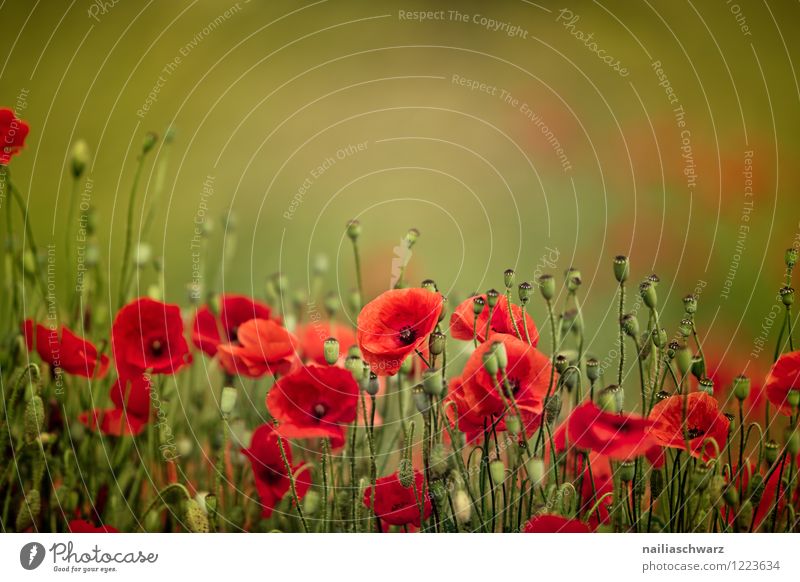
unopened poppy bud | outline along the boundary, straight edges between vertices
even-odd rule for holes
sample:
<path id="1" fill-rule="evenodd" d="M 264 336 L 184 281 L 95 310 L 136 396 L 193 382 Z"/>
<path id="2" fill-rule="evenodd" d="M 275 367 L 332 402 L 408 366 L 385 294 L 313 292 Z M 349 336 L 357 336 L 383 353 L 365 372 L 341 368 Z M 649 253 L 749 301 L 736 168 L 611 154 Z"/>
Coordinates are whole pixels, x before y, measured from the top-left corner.
<path id="1" fill-rule="evenodd" d="M 561 397 L 559 393 L 555 393 L 545 400 L 545 416 L 547 424 L 553 424 L 558 418 L 561 411 L 562 403 Z"/>
<path id="2" fill-rule="evenodd" d="M 573 293 L 577 291 L 582 283 L 582 277 L 578 274 L 571 274 L 567 279 L 567 287 L 568 291 Z"/>
<path id="3" fill-rule="evenodd" d="M 712 475 L 708 486 L 709 496 L 712 506 L 719 507 L 723 502 L 723 491 L 725 488 L 725 478 L 720 475 Z"/>
<path id="4" fill-rule="evenodd" d="M 696 313 L 697 307 L 697 297 L 693 294 L 689 294 L 684 297 L 683 300 L 685 312 L 688 314 L 692 314 Z"/>
<path id="5" fill-rule="evenodd" d="M 158 135 L 153 132 L 148 132 L 145 136 L 142 148 L 142 153 L 145 154 L 152 150 L 156 144 L 158 140 Z"/>
<path id="6" fill-rule="evenodd" d="M 746 376 L 742 374 L 735 377 L 733 381 L 733 392 L 735 396 L 738 400 L 743 401 L 747 399 L 749 395 L 751 387 L 750 379 Z"/>
<path id="7" fill-rule="evenodd" d="M 323 343 L 324 358 L 328 365 L 333 365 L 339 360 L 339 350 L 340 348 L 338 339 L 334 337 L 328 337 Z"/>
<path id="8" fill-rule="evenodd" d="M 563 374 L 568 367 L 569 366 L 569 362 L 567 358 L 563 353 L 559 353 L 555 359 L 555 369 L 559 374 Z"/>
<path id="9" fill-rule="evenodd" d="M 504 482 L 505 478 L 505 466 L 502 460 L 497 459 L 489 462 L 489 471 L 492 481 L 496 485 L 500 485 Z"/>
<path id="10" fill-rule="evenodd" d="M 704 463 L 698 463 L 695 467 L 691 474 L 691 480 L 692 488 L 697 491 L 703 491 L 708 487 L 710 479 L 713 474 L 711 466 Z"/>
<path id="11" fill-rule="evenodd" d="M 645 305 L 650 309 L 655 309 L 658 304 L 658 300 L 655 286 L 650 280 L 646 280 L 640 284 L 639 291 Z"/>
<path id="12" fill-rule="evenodd" d="M 748 484 L 748 489 L 750 493 L 750 498 L 754 504 L 758 504 L 764 493 L 766 485 L 763 476 L 757 473 L 752 475 Z"/>
<path id="13" fill-rule="evenodd" d="M 423 415 L 427 412 L 430 407 L 430 403 L 429 396 L 424 391 L 423 386 L 417 384 L 412 390 L 412 394 L 415 405 L 418 411 Z"/>
<path id="14" fill-rule="evenodd" d="M 796 427 L 787 427 L 784 434 L 785 441 L 785 445 L 787 450 L 792 456 L 796 456 L 800 450 L 800 434 Z"/>
<path id="15" fill-rule="evenodd" d="M 532 295 L 533 289 L 532 285 L 528 282 L 521 282 L 518 287 L 518 294 L 520 302 L 524 305 L 528 303 Z"/>
<path id="16" fill-rule="evenodd" d="M 356 241 L 359 237 L 361 233 L 361 224 L 357 219 L 353 219 L 348 222 L 346 228 L 347 235 L 352 241 Z"/>
<path id="17" fill-rule="evenodd" d="M 515 278 L 515 271 L 509 268 L 504 271 L 504 283 L 507 290 L 509 290 L 514 286 Z"/>
<path id="18" fill-rule="evenodd" d="M 435 332 L 430 336 L 429 343 L 429 350 L 432 355 L 439 355 L 443 353 L 446 345 L 446 336 L 439 332 Z"/>
<path id="19" fill-rule="evenodd" d="M 680 334 L 685 338 L 689 337 L 692 333 L 693 329 L 693 322 L 690 318 L 685 318 L 680 322 L 678 330 Z"/>
<path id="20" fill-rule="evenodd" d="M 770 465 L 774 464 L 777 459 L 779 450 L 779 444 L 774 440 L 771 439 L 766 441 L 764 449 L 765 457 L 766 462 Z"/>
<path id="21" fill-rule="evenodd" d="M 399 480 L 402 486 L 407 488 L 411 487 L 414 481 L 414 471 L 412 461 L 406 458 L 404 458 L 399 461 L 398 474 Z"/>
<path id="22" fill-rule="evenodd" d="M 621 322 L 622 328 L 625 334 L 633 338 L 637 338 L 639 335 L 639 331 L 640 331 L 638 319 L 632 314 L 626 314 L 622 317 Z"/>
<path id="23" fill-rule="evenodd" d="M 592 357 L 587 359 L 585 364 L 586 368 L 586 375 L 590 382 L 596 382 L 600 378 L 601 372 L 598 360 Z"/>
<path id="24" fill-rule="evenodd" d="M 431 292 L 436 292 L 439 290 L 438 289 L 434 280 L 432 279 L 426 279 L 421 282 L 421 288 Z"/>
<path id="25" fill-rule="evenodd" d="M 540 289 L 545 300 L 549 301 L 553 299 L 555 295 L 555 280 L 552 275 L 548 274 L 544 274 L 539 277 L 539 283 Z"/>
<path id="26" fill-rule="evenodd" d="M 441 479 L 445 477 L 449 471 L 450 467 L 450 458 L 451 456 L 446 447 L 441 443 L 437 443 L 431 448 L 429 462 L 429 468 L 431 475 L 434 479 Z"/>
<path id="27" fill-rule="evenodd" d="M 788 391 L 786 395 L 786 402 L 789 406 L 793 408 L 797 408 L 800 403 L 800 390 L 793 388 Z"/>
<path id="28" fill-rule="evenodd" d="M 798 258 L 798 250 L 794 248 L 788 248 L 785 253 L 785 264 L 789 269 L 793 269 L 797 262 Z"/>
<path id="29" fill-rule="evenodd" d="M 499 368 L 496 355 L 490 350 L 483 354 L 483 366 L 485 370 L 492 378 L 496 376 L 498 372 Z"/>
<path id="30" fill-rule="evenodd" d="M 692 360 L 691 370 L 693 375 L 699 380 L 703 379 L 706 375 L 706 370 L 704 358 L 700 354 L 696 354 Z"/>
<path id="31" fill-rule="evenodd" d="M 363 362 L 359 356 L 351 355 L 346 358 L 345 363 L 345 368 L 350 371 L 356 381 L 358 382 L 362 379 L 364 375 L 363 366 Z"/>
<path id="32" fill-rule="evenodd" d="M 794 289 L 788 286 L 781 288 L 780 292 L 780 296 L 783 303 L 787 307 L 792 305 L 794 300 Z"/>
<path id="33" fill-rule="evenodd" d="M 534 486 L 542 484 L 545 474 L 545 465 L 543 459 L 536 457 L 531 457 L 525 464 L 525 468 L 528 478 Z"/>
<path id="34" fill-rule="evenodd" d="M 740 498 L 739 493 L 736 487 L 731 485 L 727 487 L 723 490 L 723 498 L 725 503 L 730 507 L 735 507 L 738 505 Z"/>
<path id="35" fill-rule="evenodd" d="M 518 435 L 521 431 L 521 422 L 519 416 L 515 415 L 507 415 L 505 420 L 507 432 L 512 435 Z"/>
<path id="36" fill-rule="evenodd" d="M 420 231 L 416 228 L 412 228 L 407 231 L 405 235 L 405 239 L 408 244 L 409 249 L 416 243 L 420 235 Z"/>
<path id="37" fill-rule="evenodd" d="M 42 398 L 38 395 L 33 395 L 26 405 L 24 413 L 24 435 L 26 442 L 31 443 L 35 441 L 39 436 L 43 429 L 44 415 L 44 406 Z"/>
<path id="38" fill-rule="evenodd" d="M 750 531 L 754 511 L 752 502 L 750 500 L 746 500 L 741 505 L 736 513 L 735 518 L 736 530 L 741 533 Z"/>
<path id="39" fill-rule="evenodd" d="M 32 526 L 39 517 L 41 510 L 41 499 L 40 492 L 36 489 L 32 489 L 25 494 L 17 514 L 15 523 L 17 532 L 23 532 Z"/>
<path id="40" fill-rule="evenodd" d="M 714 391 L 714 385 L 713 381 L 709 378 L 703 378 L 699 380 L 698 391 L 703 392 L 713 397 Z"/>
<path id="41" fill-rule="evenodd" d="M 663 328 L 659 328 L 656 332 L 652 334 L 652 340 L 654 345 L 658 348 L 664 348 L 667 344 L 668 336 L 666 330 Z"/>
<path id="42" fill-rule="evenodd" d="M 315 514 L 319 506 L 321 498 L 320 494 L 314 489 L 309 489 L 303 499 L 303 509 L 307 515 L 311 515 Z"/>
<path id="43" fill-rule="evenodd" d="M 486 300 L 488 305 L 490 309 L 493 309 L 496 305 L 498 301 L 499 297 L 499 292 L 495 289 L 492 288 L 486 292 Z"/>
<path id="44" fill-rule="evenodd" d="M 692 364 L 693 360 L 693 356 L 691 350 L 685 346 L 676 352 L 676 361 L 679 370 L 682 375 L 686 375 L 690 371 Z"/>
<path id="45" fill-rule="evenodd" d="M 629 260 L 627 256 L 619 255 L 614 258 L 613 268 L 615 277 L 618 283 L 624 283 L 627 279 L 629 275 Z"/>
<path id="46" fill-rule="evenodd" d="M 442 394 L 444 387 L 441 371 L 434 369 L 427 369 L 423 371 L 422 378 L 424 392 L 430 396 L 438 397 Z"/>
<path id="47" fill-rule="evenodd" d="M 602 409 L 609 412 L 620 413 L 622 410 L 624 402 L 624 394 L 622 388 L 617 385 L 609 385 L 601 391 L 599 404 Z"/>
<path id="48" fill-rule="evenodd" d="M 188 530 L 192 533 L 209 533 L 209 527 L 208 516 L 203 510 L 198 501 L 192 498 L 184 501 L 184 521 Z"/>
<path id="49" fill-rule="evenodd" d="M 220 399 L 220 410 L 224 418 L 227 417 L 233 412 L 237 399 L 237 392 L 236 388 L 229 386 L 223 387 Z"/>
<path id="50" fill-rule="evenodd" d="M 455 491 L 452 498 L 454 511 L 456 519 L 460 524 L 465 524 L 469 522 L 471 518 L 472 505 L 468 495 L 464 490 L 460 489 Z"/>
<path id="51" fill-rule="evenodd" d="M 476 316 L 480 315 L 483 311 L 486 303 L 484 298 L 480 296 L 475 296 L 473 299 L 473 312 Z"/>
<path id="52" fill-rule="evenodd" d="M 619 465 L 618 471 L 619 477 L 621 481 L 625 482 L 629 482 L 633 481 L 635 474 L 635 465 L 633 461 L 622 461 Z"/>
<path id="53" fill-rule="evenodd" d="M 497 341 L 492 344 L 491 350 L 495 355 L 499 369 L 504 370 L 508 367 L 508 356 L 505 344 L 502 342 Z"/>
<path id="54" fill-rule="evenodd" d="M 91 156 L 87 142 L 82 139 L 78 139 L 73 145 L 71 153 L 71 163 L 72 173 L 75 178 L 78 178 L 82 176 L 91 160 Z"/>

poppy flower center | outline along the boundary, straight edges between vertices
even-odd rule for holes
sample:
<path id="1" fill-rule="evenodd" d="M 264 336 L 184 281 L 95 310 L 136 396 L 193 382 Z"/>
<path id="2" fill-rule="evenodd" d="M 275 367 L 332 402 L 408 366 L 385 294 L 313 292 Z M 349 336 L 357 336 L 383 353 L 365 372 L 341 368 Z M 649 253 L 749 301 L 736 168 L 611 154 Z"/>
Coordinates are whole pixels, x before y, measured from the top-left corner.
<path id="1" fill-rule="evenodd" d="M 406 345 L 411 345 L 414 341 L 416 337 L 416 331 L 409 326 L 404 326 L 399 332 L 398 336 L 401 344 Z"/>
<path id="2" fill-rule="evenodd" d="M 325 404 L 321 403 L 317 403 L 313 408 L 312 413 L 314 417 L 318 420 L 325 416 L 327 412 L 328 408 Z"/>
<path id="3" fill-rule="evenodd" d="M 508 378 L 508 383 L 512 394 L 516 396 L 519 392 L 521 387 L 520 380 L 518 379 L 512 378 Z"/>
<path id="4" fill-rule="evenodd" d="M 236 342 L 238 339 L 238 326 L 235 326 L 229 329 L 229 338 L 231 342 Z"/>
<path id="5" fill-rule="evenodd" d="M 690 440 L 693 439 L 697 438 L 701 436 L 705 433 L 705 431 L 699 428 L 693 427 L 688 429 L 687 434 L 687 435 Z"/>
<path id="6" fill-rule="evenodd" d="M 151 342 L 150 348 L 152 355 L 157 356 L 155 357 L 161 356 L 163 352 L 164 346 L 162 341 L 157 339 Z"/>

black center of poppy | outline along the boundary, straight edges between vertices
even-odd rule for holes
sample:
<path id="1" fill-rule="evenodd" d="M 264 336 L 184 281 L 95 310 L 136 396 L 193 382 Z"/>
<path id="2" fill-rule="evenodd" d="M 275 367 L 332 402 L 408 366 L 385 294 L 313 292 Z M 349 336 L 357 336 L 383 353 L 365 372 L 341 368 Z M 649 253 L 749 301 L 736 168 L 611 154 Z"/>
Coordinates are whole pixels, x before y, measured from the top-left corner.
<path id="1" fill-rule="evenodd" d="M 233 326 L 229 331 L 229 337 L 230 341 L 234 342 L 238 340 L 238 326 Z"/>
<path id="2" fill-rule="evenodd" d="M 509 377 L 508 382 L 511 392 L 513 395 L 517 395 L 520 390 L 521 387 L 519 379 L 510 378 Z"/>
<path id="3" fill-rule="evenodd" d="M 689 439 L 694 439 L 701 436 L 705 433 L 705 431 L 699 428 L 693 427 L 687 431 L 687 434 Z"/>
<path id="4" fill-rule="evenodd" d="M 161 356 L 163 352 L 164 346 L 161 340 L 155 340 L 151 342 L 150 348 L 152 355 L 157 356 L 155 357 Z"/>
<path id="5" fill-rule="evenodd" d="M 317 403 L 313 408 L 312 413 L 314 417 L 318 420 L 322 418 L 326 414 L 328 409 L 326 405 L 321 403 Z"/>
<path id="6" fill-rule="evenodd" d="M 409 326 L 404 326 L 399 332 L 399 338 L 400 342 L 404 345 L 409 345 L 413 343 L 416 337 L 416 331 Z"/>

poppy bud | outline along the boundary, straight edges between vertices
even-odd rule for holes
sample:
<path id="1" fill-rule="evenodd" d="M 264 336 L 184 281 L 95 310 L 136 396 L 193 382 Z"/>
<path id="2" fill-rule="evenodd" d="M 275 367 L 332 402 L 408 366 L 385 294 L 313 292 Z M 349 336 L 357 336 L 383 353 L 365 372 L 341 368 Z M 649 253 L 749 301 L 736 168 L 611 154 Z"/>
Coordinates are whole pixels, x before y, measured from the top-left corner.
<path id="1" fill-rule="evenodd" d="M 738 400 L 743 401 L 747 399 L 749 395 L 751 386 L 749 378 L 742 374 L 735 377 L 733 381 L 733 392 L 735 396 Z"/>
<path id="2" fill-rule="evenodd" d="M 351 240 L 355 242 L 359 237 L 361 233 L 361 227 L 360 223 L 357 219 L 353 219 L 347 222 L 346 231 L 347 235 Z"/>
<path id="3" fill-rule="evenodd" d="M 573 293 L 578 290 L 582 282 L 580 275 L 572 274 L 567 279 L 567 287 L 568 291 Z"/>
<path id="4" fill-rule="evenodd" d="M 73 145 L 71 153 L 71 161 L 72 173 L 75 178 L 81 177 L 91 160 L 91 156 L 87 142 L 82 139 L 78 139 Z"/>
<path id="5" fill-rule="evenodd" d="M 446 448 L 442 443 L 438 443 L 433 446 L 430 452 L 429 464 L 429 468 L 431 475 L 434 479 L 441 479 L 445 477 L 449 471 L 450 454 Z"/>
<path id="6" fill-rule="evenodd" d="M 796 265 L 798 258 L 798 250 L 792 247 L 786 250 L 785 255 L 785 263 L 788 269 L 792 269 Z"/>
<path id="7" fill-rule="evenodd" d="M 520 418 L 516 415 L 507 415 L 505 420 L 506 428 L 507 432 L 512 435 L 518 435 L 521 431 L 521 423 Z"/>
<path id="8" fill-rule="evenodd" d="M 654 345 L 658 348 L 664 348 L 667 344 L 668 337 L 665 328 L 659 328 L 656 332 L 652 334 L 652 340 Z"/>
<path id="9" fill-rule="evenodd" d="M 152 150 L 156 144 L 158 140 L 158 135 L 153 132 L 148 132 L 145 136 L 142 148 L 142 153 L 145 154 Z"/>
<path id="10" fill-rule="evenodd" d="M 306 493 L 303 499 L 303 510 L 309 515 L 315 514 L 317 509 L 318 509 L 321 497 L 319 493 L 314 489 L 309 489 Z"/>
<path id="11" fill-rule="evenodd" d="M 709 378 L 704 378 L 699 380 L 698 391 L 707 393 L 708 395 L 713 396 L 714 392 L 714 385 L 713 381 Z"/>
<path id="12" fill-rule="evenodd" d="M 534 486 L 541 484 L 544 478 L 545 472 L 545 465 L 543 459 L 536 457 L 531 457 L 525 464 L 525 468 L 528 478 Z"/>
<path id="13" fill-rule="evenodd" d="M 425 369 L 422 374 L 423 390 L 427 395 L 436 397 L 441 396 L 444 389 L 444 385 L 441 372 L 440 370 L 432 369 Z"/>
<path id="14" fill-rule="evenodd" d="M 627 256 L 619 255 L 614 258 L 613 268 L 615 277 L 618 283 L 624 283 L 627 279 L 629 275 L 629 260 Z"/>
<path id="15" fill-rule="evenodd" d="M 559 393 L 555 393 L 545 400 L 545 410 L 546 422 L 549 424 L 553 424 L 557 419 L 561 411 L 562 403 L 561 397 Z"/>
<path id="16" fill-rule="evenodd" d="M 196 499 L 187 499 L 184 503 L 184 520 L 188 530 L 192 533 L 209 533 L 209 526 L 208 517 Z"/>
<path id="17" fill-rule="evenodd" d="M 713 474 L 710 466 L 704 463 L 698 463 L 695 467 L 691 474 L 691 483 L 694 490 L 703 491 L 709 486 L 710 478 Z"/>
<path id="18" fill-rule="evenodd" d="M 552 275 L 548 274 L 544 274 L 539 277 L 539 283 L 540 289 L 544 298 L 548 301 L 552 300 L 555 295 L 555 280 Z"/>
<path id="19" fill-rule="evenodd" d="M 504 482 L 505 478 L 505 466 L 502 460 L 497 459 L 489 462 L 489 471 L 492 482 L 496 485 L 500 485 Z"/>
<path id="20" fill-rule="evenodd" d="M 800 450 L 800 434 L 796 427 L 787 427 L 785 431 L 785 445 L 787 450 L 792 456 L 796 456 Z"/>
<path id="21" fill-rule="evenodd" d="M 507 290 L 509 290 L 513 287 L 515 279 L 515 271 L 512 269 L 506 269 L 504 272 L 504 283 Z"/>
<path id="22" fill-rule="evenodd" d="M 685 312 L 688 314 L 692 314 L 696 313 L 697 307 L 697 297 L 693 294 L 689 294 L 684 297 L 683 300 Z"/>
<path id="23" fill-rule="evenodd" d="M 412 461 L 406 458 L 404 458 L 399 461 L 398 474 L 399 480 L 402 486 L 406 488 L 411 487 L 414 481 L 414 471 Z"/>
<path id="24" fill-rule="evenodd" d="M 779 449 L 778 443 L 774 440 L 771 439 L 766 441 L 764 450 L 765 454 L 765 459 L 768 465 L 772 465 L 777 460 Z"/>
<path id="25" fill-rule="evenodd" d="M 633 338 L 638 338 L 640 330 L 638 320 L 633 314 L 627 314 L 622 317 L 621 322 L 622 327 L 625 334 Z"/>
<path id="26" fill-rule="evenodd" d="M 627 461 L 622 461 L 619 465 L 618 472 L 619 470 L 619 478 L 624 482 L 630 482 L 634 479 L 635 473 L 635 463 L 629 460 Z"/>
<path id="27" fill-rule="evenodd" d="M 434 332 L 429 339 L 429 350 L 432 355 L 438 355 L 442 354 L 445 348 L 446 342 L 446 336 L 439 332 Z"/>
<path id="28" fill-rule="evenodd" d="M 438 289 L 434 280 L 432 279 L 426 279 L 421 282 L 421 288 L 422 288 L 431 292 L 438 292 Z"/>
<path id="29" fill-rule="evenodd" d="M 499 292 L 495 289 L 492 288 L 486 292 L 487 303 L 492 310 L 496 305 L 499 298 Z"/>
<path id="30" fill-rule="evenodd" d="M 333 365 L 339 360 L 339 341 L 334 337 L 328 337 L 323 343 L 324 358 L 328 365 Z"/>
<path id="31" fill-rule="evenodd" d="M 755 504 L 759 503 L 764 493 L 765 488 L 765 484 L 763 476 L 757 473 L 752 475 L 748 485 L 748 489 L 750 492 L 750 499 Z"/>
<path id="32" fill-rule="evenodd" d="M 692 359 L 691 370 L 693 375 L 699 380 L 703 379 L 706 375 L 705 362 L 703 358 L 700 354 L 696 354 Z"/>
<path id="33" fill-rule="evenodd" d="M 430 403 L 428 395 L 424 391 L 422 386 L 416 385 L 412 390 L 412 394 L 415 405 L 418 411 L 423 415 L 427 412 L 430 407 Z"/>
<path id="34" fill-rule="evenodd" d="M 420 235 L 420 231 L 415 228 L 410 228 L 405 235 L 405 240 L 407 241 L 409 249 L 416 243 Z"/>
<path id="35" fill-rule="evenodd" d="M 723 494 L 723 498 L 726 504 L 730 507 L 735 507 L 738 505 L 740 498 L 738 490 L 733 486 L 729 486 L 724 489 Z"/>
<path id="36" fill-rule="evenodd" d="M 559 374 L 563 374 L 568 367 L 569 366 L 569 362 L 567 358 L 563 353 L 559 353 L 555 359 L 555 369 Z"/>
<path id="37" fill-rule="evenodd" d="M 794 288 L 786 286 L 780 289 L 780 296 L 783 303 L 787 307 L 793 305 L 794 295 Z"/>
<path id="38" fill-rule="evenodd" d="M 532 285 L 528 282 L 522 282 L 518 287 L 518 294 L 520 302 L 524 305 L 528 303 L 532 295 L 533 290 Z"/>
<path id="39" fill-rule="evenodd" d="M 644 280 L 639 287 L 639 291 L 645 305 L 650 309 L 655 309 L 658 304 L 658 300 L 655 285 L 649 280 Z"/>
<path id="40" fill-rule="evenodd" d="M 483 366 L 487 373 L 493 378 L 497 375 L 499 368 L 496 355 L 490 350 L 483 354 Z"/>
<path id="41" fill-rule="evenodd" d="M 680 373 L 683 375 L 687 374 L 690 370 L 692 365 L 693 357 L 691 352 L 688 347 L 685 346 L 676 352 L 676 360 Z"/>
<path id="42" fill-rule="evenodd" d="M 797 408 L 800 403 L 800 391 L 793 388 L 789 390 L 786 396 L 786 401 L 789 406 L 793 408 Z"/>
<path id="43" fill-rule="evenodd" d="M 461 524 L 465 524 L 469 522 L 471 518 L 472 505 L 468 495 L 464 490 L 460 489 L 455 491 L 452 499 L 453 503 L 453 507 L 456 519 Z"/>
<path id="44" fill-rule="evenodd" d="M 473 299 L 473 312 L 475 316 L 480 315 L 484 309 L 486 303 L 483 297 L 479 296 L 475 296 Z"/>
<path id="45" fill-rule="evenodd" d="M 43 429 L 44 415 L 44 406 L 42 398 L 38 395 L 35 395 L 27 402 L 24 413 L 24 432 L 25 440 L 30 443 L 34 442 L 39 436 Z"/>
<path id="46" fill-rule="evenodd" d="M 592 357 L 591 357 L 586 360 L 586 374 L 588 379 L 592 382 L 596 382 L 600 377 L 602 372 L 599 366 L 598 360 Z"/>
<path id="47" fill-rule="evenodd" d="M 346 358 L 345 363 L 345 368 L 350 371 L 356 381 L 359 382 L 363 378 L 364 374 L 363 363 L 360 357 L 355 355 L 351 355 Z"/>
<path id="48" fill-rule="evenodd" d="M 15 523 L 17 532 L 22 532 L 30 528 L 39 517 L 41 510 L 41 500 L 40 491 L 33 489 L 26 493 L 24 498 L 21 503 L 17 514 Z"/>
<path id="49" fill-rule="evenodd" d="M 500 370 L 505 370 L 508 365 L 508 356 L 505 344 L 499 341 L 492 343 L 491 350 L 494 354 L 497 360 L 498 366 Z"/>
<path id="50" fill-rule="evenodd" d="M 229 386 L 223 387 L 220 399 L 220 409 L 223 417 L 229 416 L 232 412 L 235 406 L 237 398 L 237 392 L 236 388 Z"/>
<path id="51" fill-rule="evenodd" d="M 617 385 L 609 385 L 600 392 L 599 404 L 602 409 L 609 412 L 620 413 L 622 410 L 624 402 L 624 394 L 622 388 Z"/>
<path id="52" fill-rule="evenodd" d="M 714 507 L 719 507 L 723 501 L 723 491 L 726 485 L 725 478 L 721 475 L 713 475 L 710 479 L 708 488 L 710 501 Z"/>
<path id="53" fill-rule="evenodd" d="M 749 500 L 745 500 L 741 505 L 735 517 L 736 530 L 741 533 L 747 532 L 750 530 L 750 526 L 752 522 L 754 510 L 752 502 Z"/>

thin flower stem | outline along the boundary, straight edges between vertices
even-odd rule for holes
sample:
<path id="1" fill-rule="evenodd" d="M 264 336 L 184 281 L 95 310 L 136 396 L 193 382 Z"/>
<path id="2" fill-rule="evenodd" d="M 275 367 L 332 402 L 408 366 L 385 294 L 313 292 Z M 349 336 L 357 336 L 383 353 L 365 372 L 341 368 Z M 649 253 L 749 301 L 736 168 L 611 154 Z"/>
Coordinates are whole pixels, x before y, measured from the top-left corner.
<path id="1" fill-rule="evenodd" d="M 362 302 L 364 298 L 362 280 L 361 267 L 360 256 L 357 239 L 353 239 L 353 248 L 355 268 L 356 274 L 357 288 Z"/>
<path id="2" fill-rule="evenodd" d="M 509 314 L 510 319 L 515 333 L 518 339 L 522 339 L 516 320 L 513 313 L 511 295 L 510 289 L 507 289 L 506 292 L 507 303 Z M 525 325 L 525 322 L 523 318 L 523 325 Z"/>
<path id="3" fill-rule="evenodd" d="M 622 321 L 624 316 L 625 298 L 625 289 L 624 282 L 621 282 L 619 286 L 619 311 L 618 315 L 619 337 L 620 355 L 618 372 L 617 385 L 622 387 L 623 374 L 625 361 L 624 330 Z"/>
<path id="4" fill-rule="evenodd" d="M 119 286 L 118 308 L 122 307 L 126 301 L 129 284 L 128 280 L 130 268 L 133 232 L 133 217 L 137 191 L 146 156 L 146 152 L 143 151 L 138 158 L 137 165 L 135 172 L 128 203 L 125 242 L 122 259 Z"/>
<path id="5" fill-rule="evenodd" d="M 297 492 L 295 478 L 284 447 L 282 437 L 278 436 L 277 439 L 281 455 L 290 483 L 290 488 L 293 501 L 301 521 L 305 533 L 309 533 L 309 529 Z"/>

